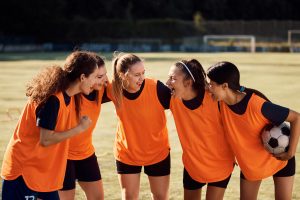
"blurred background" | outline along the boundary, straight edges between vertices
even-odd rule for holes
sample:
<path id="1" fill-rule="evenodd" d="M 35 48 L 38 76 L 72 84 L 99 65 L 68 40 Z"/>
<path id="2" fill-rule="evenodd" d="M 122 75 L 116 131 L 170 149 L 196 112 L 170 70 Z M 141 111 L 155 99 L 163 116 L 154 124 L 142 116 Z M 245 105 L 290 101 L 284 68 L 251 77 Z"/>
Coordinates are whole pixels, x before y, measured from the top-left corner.
<path id="1" fill-rule="evenodd" d="M 178 0 L 112 0 L 108 1 L 100 0 L 91 0 L 87 1 L 77 0 L 53 0 L 49 1 L 33 0 L 22 1 L 18 0 L 10 0 L 0 2 L 0 52 L 33 51 L 68 51 L 78 48 L 88 49 L 96 51 L 108 52 L 117 50 L 122 51 L 137 51 L 141 52 L 162 51 L 186 51 L 205 52 L 228 51 L 250 51 L 277 52 L 300 51 L 300 0 L 294 0 Z M 210 37 L 212 34 L 218 37 Z"/>

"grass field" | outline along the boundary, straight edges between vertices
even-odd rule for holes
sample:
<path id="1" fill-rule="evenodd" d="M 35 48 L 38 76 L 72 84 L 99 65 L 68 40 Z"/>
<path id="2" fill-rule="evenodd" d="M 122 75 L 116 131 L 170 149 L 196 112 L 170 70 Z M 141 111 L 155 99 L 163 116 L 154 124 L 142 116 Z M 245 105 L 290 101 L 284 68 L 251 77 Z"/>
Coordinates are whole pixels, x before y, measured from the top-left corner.
<path id="1" fill-rule="evenodd" d="M 165 82 L 167 78 L 169 67 L 176 61 L 183 59 L 195 58 L 199 60 L 205 69 L 216 62 L 226 60 L 235 63 L 239 68 L 241 72 L 241 84 L 247 87 L 255 88 L 261 91 L 277 104 L 283 105 L 297 111 L 300 111 L 300 84 L 299 80 L 300 74 L 300 54 L 266 53 L 259 54 L 241 53 L 213 53 L 209 54 L 193 53 L 139 53 L 138 55 L 145 59 L 146 72 L 146 76 L 155 78 Z M 27 54 L 0 54 L 0 146 L 0 163 L 1 163 L 6 146 L 16 125 L 19 114 L 19 109 L 22 109 L 26 101 L 25 92 L 25 84 L 41 69 L 52 64 L 61 64 L 68 53 L 29 53 Z M 94 132 L 94 144 L 101 168 L 101 172 L 103 179 L 105 194 L 105 199 L 120 199 L 120 191 L 115 166 L 115 162 L 112 151 L 116 125 L 117 124 L 113 106 L 110 102 L 103 105 L 99 121 Z M 171 146 L 172 167 L 171 172 L 170 199 L 183 199 L 182 179 L 181 148 L 172 117 L 169 111 L 166 111 L 168 122 L 169 135 Z M 239 199 L 239 169 L 236 167 L 225 195 L 225 200 Z M 259 194 L 259 199 L 267 200 L 274 199 L 273 192 L 273 183 L 271 177 L 262 182 Z M 298 150 L 296 154 L 297 164 L 296 174 L 293 195 L 293 199 L 300 199 L 300 149 L 298 145 Z M 146 175 L 142 174 L 142 178 L 140 192 L 140 199 L 150 199 L 150 192 Z M 111 77 L 111 54 L 105 54 L 108 72 L 108 76 Z M 79 186 L 76 193 L 76 199 L 86 199 Z M 7 115 L 8 110 L 11 115 Z"/>

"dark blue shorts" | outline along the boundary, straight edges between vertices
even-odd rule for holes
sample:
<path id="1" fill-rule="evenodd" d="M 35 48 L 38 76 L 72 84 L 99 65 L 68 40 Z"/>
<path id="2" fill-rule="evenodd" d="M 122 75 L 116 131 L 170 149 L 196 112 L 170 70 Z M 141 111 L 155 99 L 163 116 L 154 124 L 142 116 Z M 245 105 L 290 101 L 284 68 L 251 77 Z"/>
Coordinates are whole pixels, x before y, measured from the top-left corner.
<path id="1" fill-rule="evenodd" d="M 144 166 L 144 172 L 149 176 L 163 176 L 170 175 L 170 168 L 171 164 L 170 157 L 170 153 L 165 159 L 159 162 L 152 165 L 150 165 Z M 116 161 L 117 170 L 118 174 L 132 174 L 141 173 L 142 166 L 138 166 L 130 165 L 123 163 L 117 160 Z"/>
<path id="2" fill-rule="evenodd" d="M 57 191 L 49 192 L 37 192 L 30 189 L 26 185 L 22 176 L 19 176 L 17 179 L 13 180 L 3 180 L 2 189 L 2 200 L 35 200 L 38 198 L 37 197 L 42 199 L 45 200 L 59 200 L 58 192 Z"/>
<path id="3" fill-rule="evenodd" d="M 94 153 L 93 155 L 85 159 L 81 160 L 67 160 L 67 165 L 66 170 L 63 187 L 61 190 L 70 190 L 75 189 L 75 184 L 76 180 L 84 182 L 91 182 L 101 180 L 101 176 L 100 169 L 98 164 L 96 155 Z"/>
<path id="4" fill-rule="evenodd" d="M 212 182 L 206 183 L 199 182 L 193 179 L 186 170 L 184 167 L 183 178 L 183 183 L 184 189 L 191 190 L 195 190 L 200 189 L 207 184 L 209 186 L 213 186 L 223 188 L 227 188 L 227 186 L 230 180 L 231 176 L 231 174 L 230 173 L 229 177 L 221 181 L 216 182 Z"/>
<path id="5" fill-rule="evenodd" d="M 53 191 L 55 192 L 38 192 L 38 196 L 36 196 L 40 199 L 45 200 L 60 200 L 59 196 L 58 191 Z"/>
<path id="6" fill-rule="evenodd" d="M 291 157 L 293 158 L 289 159 L 287 165 L 282 169 L 273 175 L 273 177 L 286 177 L 293 176 L 295 175 L 295 171 L 296 165 L 295 157 Z M 242 172 L 241 170 L 240 177 L 241 178 L 247 180 L 243 173 Z"/>

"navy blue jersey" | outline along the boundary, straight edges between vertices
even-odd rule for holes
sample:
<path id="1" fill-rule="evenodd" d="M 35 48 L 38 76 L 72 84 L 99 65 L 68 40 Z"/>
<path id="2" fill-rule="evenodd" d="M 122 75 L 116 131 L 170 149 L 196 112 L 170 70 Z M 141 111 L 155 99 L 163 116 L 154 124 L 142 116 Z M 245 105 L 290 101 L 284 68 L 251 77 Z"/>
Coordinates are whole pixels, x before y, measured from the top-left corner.
<path id="1" fill-rule="evenodd" d="M 90 101 L 95 101 L 98 94 L 98 91 L 95 90 L 93 91 L 88 95 L 83 94 L 84 97 Z"/>
<path id="2" fill-rule="evenodd" d="M 107 95 L 106 89 L 105 87 L 104 91 L 101 102 L 102 104 L 105 103 L 112 101 L 111 100 Z"/>
<path id="3" fill-rule="evenodd" d="M 161 104 L 165 109 L 169 109 L 170 106 L 171 92 L 170 88 L 169 88 L 164 84 L 160 81 L 157 81 L 157 95 L 159 100 Z"/>
<path id="4" fill-rule="evenodd" d="M 285 107 L 280 106 L 267 101 L 262 105 L 261 112 L 266 119 L 267 119 L 273 124 L 278 126 L 279 125 L 285 121 L 289 113 L 289 109 Z M 232 105 L 228 105 L 229 108 L 235 113 L 241 115 L 245 113 L 248 105 L 248 103 L 253 93 L 248 93 L 239 103 Z"/>
<path id="5" fill-rule="evenodd" d="M 95 90 L 88 95 L 83 95 L 84 97 L 90 101 L 95 101 L 97 97 L 98 93 L 99 92 Z M 109 99 L 106 92 L 106 88 L 105 87 L 101 101 L 101 104 L 106 103 L 111 101 L 110 97 Z"/>
<path id="6" fill-rule="evenodd" d="M 165 109 L 169 109 L 171 96 L 171 92 L 169 88 L 160 81 L 157 81 L 157 95 L 160 103 Z M 145 81 L 144 80 L 141 86 L 140 90 L 134 93 L 129 93 L 128 91 L 124 90 L 123 91 L 123 95 L 128 99 L 132 100 L 137 99 L 143 90 L 145 83 Z"/>
<path id="7" fill-rule="evenodd" d="M 39 127 L 50 130 L 54 130 L 56 125 L 58 113 L 60 107 L 60 103 L 58 98 L 56 96 L 52 95 L 53 96 L 50 96 L 43 106 L 42 106 L 36 110 L 36 123 Z M 64 91 L 63 94 L 66 106 L 68 106 L 70 102 L 71 99 Z"/>
<path id="8" fill-rule="evenodd" d="M 194 98 L 190 100 L 182 100 L 183 103 L 188 109 L 193 110 L 197 109 L 202 103 L 204 96 L 204 92 L 200 93 Z"/>

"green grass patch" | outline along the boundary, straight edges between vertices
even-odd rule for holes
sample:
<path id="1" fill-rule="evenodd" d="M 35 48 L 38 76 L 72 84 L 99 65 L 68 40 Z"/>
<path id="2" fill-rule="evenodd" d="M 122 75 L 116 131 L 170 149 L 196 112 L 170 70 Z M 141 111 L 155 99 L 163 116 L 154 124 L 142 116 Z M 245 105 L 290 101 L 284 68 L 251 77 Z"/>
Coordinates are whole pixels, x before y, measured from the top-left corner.
<path id="1" fill-rule="evenodd" d="M 169 67 L 177 61 L 183 59 L 189 59 L 194 58 L 199 60 L 205 69 L 211 65 L 219 61 L 230 61 L 236 64 L 239 68 L 241 72 L 241 84 L 247 87 L 258 89 L 270 98 L 275 103 L 300 111 L 300 106 L 299 102 L 300 96 L 300 85 L 299 81 L 300 73 L 300 63 L 299 54 L 279 53 L 258 53 L 254 54 L 248 53 L 137 53 L 145 60 L 146 72 L 146 76 L 155 78 L 165 82 L 167 78 Z M 22 109 L 26 102 L 25 89 L 25 84 L 41 69 L 52 64 L 62 64 L 69 52 L 62 52 L 60 53 L 30 53 L 0 54 L 0 129 L 1 133 L 0 142 L 0 163 L 2 163 L 4 151 L 17 123 L 16 119 L 19 115 L 17 109 Z M 120 190 L 115 167 L 115 161 L 113 155 L 113 143 L 117 121 L 112 103 L 103 104 L 99 122 L 95 130 L 93 139 L 102 174 L 106 199 L 120 199 Z M 171 156 L 172 162 L 170 192 L 170 199 L 183 199 L 182 175 L 183 171 L 181 160 L 181 155 L 182 151 L 170 111 L 166 111 L 168 122 L 169 135 L 171 147 Z M 239 199 L 239 170 L 236 166 L 231 180 L 225 193 L 225 199 Z M 274 199 L 272 177 L 263 181 L 259 193 L 259 199 Z M 300 199 L 300 152 L 298 147 L 296 158 L 298 167 L 296 173 L 295 183 L 293 193 L 293 199 Z M 147 177 L 142 173 L 141 178 L 140 199 L 150 199 L 150 191 Z M 108 75 L 111 80 L 111 62 L 112 54 L 104 54 L 108 71 Z M 78 185 L 76 195 L 76 199 L 86 199 L 82 191 Z M 14 121 L 7 115 L 7 111 L 11 111 Z M 204 199 L 205 192 L 202 194 Z"/>

